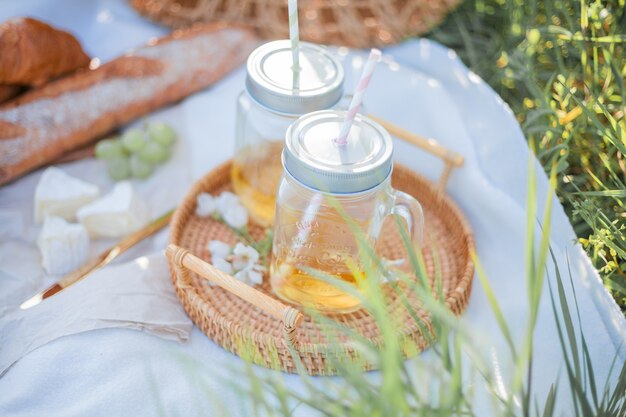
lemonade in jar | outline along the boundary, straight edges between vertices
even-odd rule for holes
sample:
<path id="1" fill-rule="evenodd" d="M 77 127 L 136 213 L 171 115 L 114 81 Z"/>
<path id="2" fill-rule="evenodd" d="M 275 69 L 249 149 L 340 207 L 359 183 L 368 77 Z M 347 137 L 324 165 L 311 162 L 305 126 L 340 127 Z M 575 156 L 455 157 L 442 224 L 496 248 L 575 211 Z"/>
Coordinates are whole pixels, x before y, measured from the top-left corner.
<path id="1" fill-rule="evenodd" d="M 424 220 L 421 206 L 414 197 L 392 188 L 391 183 L 393 149 L 390 134 L 377 123 L 361 115 L 356 115 L 344 145 L 339 146 L 332 140 L 340 135 L 347 112 L 326 110 L 303 115 L 288 129 L 282 158 L 284 169 L 278 188 L 270 280 L 271 287 L 278 297 L 288 302 L 316 309 L 323 312 L 344 313 L 359 309 L 360 300 L 340 287 L 320 278 L 318 273 L 338 279 L 356 287 L 360 272 L 366 269 L 359 256 L 359 235 L 373 248 L 377 247 L 383 222 L 390 214 L 404 218 L 413 246 L 417 249 L 421 244 Z"/>
<path id="2" fill-rule="evenodd" d="M 247 73 L 245 89 L 237 98 L 236 149 L 231 171 L 232 186 L 254 220 L 264 226 L 272 226 L 274 218 L 275 194 L 282 170 L 281 157 L 285 134 L 290 124 L 303 114 L 336 106 L 343 96 L 344 73 L 341 63 L 324 47 L 304 42 L 299 43 L 298 53 L 299 59 L 297 71 L 293 68 L 292 51 L 288 40 L 265 43 L 251 53 L 247 62 Z"/>

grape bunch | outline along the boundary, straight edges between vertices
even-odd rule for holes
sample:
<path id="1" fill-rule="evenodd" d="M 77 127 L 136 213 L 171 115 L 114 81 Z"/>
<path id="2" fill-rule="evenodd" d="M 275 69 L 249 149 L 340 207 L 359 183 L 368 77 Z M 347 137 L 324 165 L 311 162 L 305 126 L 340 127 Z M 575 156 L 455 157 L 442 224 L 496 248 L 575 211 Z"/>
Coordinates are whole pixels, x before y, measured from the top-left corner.
<path id="1" fill-rule="evenodd" d="M 103 139 L 96 144 L 95 151 L 96 157 L 106 162 L 108 174 L 113 180 L 118 181 L 132 177 L 146 179 L 152 174 L 156 166 L 166 161 L 172 154 L 172 146 L 177 139 L 175 131 L 168 125 L 162 122 L 156 122 L 145 125 L 143 129 L 135 128 L 126 130 L 121 137 Z"/>

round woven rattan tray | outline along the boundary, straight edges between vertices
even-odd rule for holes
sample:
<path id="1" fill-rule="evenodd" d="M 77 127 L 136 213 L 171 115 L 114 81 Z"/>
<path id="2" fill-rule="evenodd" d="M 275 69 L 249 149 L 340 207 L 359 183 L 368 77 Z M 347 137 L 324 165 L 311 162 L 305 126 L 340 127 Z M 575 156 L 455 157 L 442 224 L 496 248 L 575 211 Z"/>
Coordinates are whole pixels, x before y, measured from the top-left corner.
<path id="1" fill-rule="evenodd" d="M 210 218 L 195 216 L 196 196 L 201 192 L 217 194 L 230 189 L 230 163 L 226 163 L 207 174 L 192 187 L 172 219 L 168 252 L 172 280 L 177 294 L 188 315 L 206 335 L 224 348 L 260 365 L 289 372 L 296 372 L 295 353 L 308 373 L 314 375 L 329 375 L 335 373 L 332 363 L 343 355 L 347 358 L 351 355 L 350 340 L 346 337 L 329 342 L 325 332 L 307 315 L 302 316 L 293 308 L 286 306 L 274 298 L 265 277 L 263 284 L 253 289 L 219 272 L 203 261 L 211 260 L 207 245 L 210 240 L 217 239 L 233 244 L 237 241 L 236 235 L 224 224 Z M 474 268 L 469 255 L 474 246 L 471 230 L 457 206 L 432 183 L 405 167 L 396 165 L 393 175 L 393 186 L 418 198 L 424 208 L 425 222 L 425 240 L 423 255 L 429 277 L 434 277 L 436 263 L 441 277 L 446 306 L 456 314 L 462 314 L 470 297 Z M 395 292 L 383 284 L 383 289 L 389 298 L 388 308 L 393 317 L 402 317 L 398 337 L 412 340 L 419 349 L 424 350 L 428 344 L 418 325 L 405 311 Z M 367 312 L 362 309 L 352 313 L 330 316 L 378 344 L 381 338 L 376 322 Z M 399 233 L 393 231 L 396 225 L 383 230 L 382 254 L 390 259 L 402 258 L 404 250 Z M 264 231 L 260 226 L 249 224 L 250 233 L 256 238 L 262 238 Z M 428 327 L 429 320 L 427 312 L 420 310 L 418 301 L 413 298 L 417 310 Z M 209 278 L 220 285 L 209 283 Z"/>

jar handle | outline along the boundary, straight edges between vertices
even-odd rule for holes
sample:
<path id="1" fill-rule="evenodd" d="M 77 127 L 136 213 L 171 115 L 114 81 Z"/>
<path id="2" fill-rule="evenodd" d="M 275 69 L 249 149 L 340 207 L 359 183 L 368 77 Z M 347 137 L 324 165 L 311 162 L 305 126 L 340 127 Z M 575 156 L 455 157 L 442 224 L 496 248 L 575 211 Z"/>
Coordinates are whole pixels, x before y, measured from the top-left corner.
<path id="1" fill-rule="evenodd" d="M 404 219 L 407 225 L 408 232 L 412 245 L 412 249 L 414 250 L 421 247 L 423 241 L 424 225 L 424 217 L 421 205 L 415 198 L 408 194 L 398 190 L 392 189 L 389 191 L 391 198 L 391 206 L 388 215 L 396 215 Z"/>
<path id="2" fill-rule="evenodd" d="M 268 314 L 282 321 L 283 325 L 283 332 L 287 343 L 296 347 L 295 331 L 303 319 L 302 313 L 292 307 L 285 305 L 279 301 L 221 271 L 205 261 L 195 256 L 185 249 L 173 244 L 169 244 L 166 249 L 166 254 L 177 273 L 182 269 L 186 269 L 196 273 L 201 277 L 211 282 L 249 302 L 264 311 Z"/>

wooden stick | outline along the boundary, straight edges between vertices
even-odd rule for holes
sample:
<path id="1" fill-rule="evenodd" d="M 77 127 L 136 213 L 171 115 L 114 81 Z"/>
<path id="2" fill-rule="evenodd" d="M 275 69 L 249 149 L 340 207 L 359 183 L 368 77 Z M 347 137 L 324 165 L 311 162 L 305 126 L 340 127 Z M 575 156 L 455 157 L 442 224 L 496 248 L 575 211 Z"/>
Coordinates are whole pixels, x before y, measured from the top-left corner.
<path id="1" fill-rule="evenodd" d="M 248 285 L 219 270 L 212 265 L 195 256 L 185 249 L 173 244 L 168 244 L 166 251 L 167 255 L 177 268 L 185 268 L 196 273 L 203 278 L 211 282 L 216 284 L 230 292 L 247 301 L 283 322 L 285 329 L 286 335 L 292 335 L 296 327 L 301 323 L 303 316 L 299 311 L 276 300 Z"/>
<path id="2" fill-rule="evenodd" d="M 464 157 L 460 154 L 453 151 L 441 145 L 432 139 L 428 139 L 407 130 L 370 114 L 366 116 L 375 121 L 385 128 L 390 134 L 416 146 L 440 158 L 457 168 L 464 164 Z"/>

